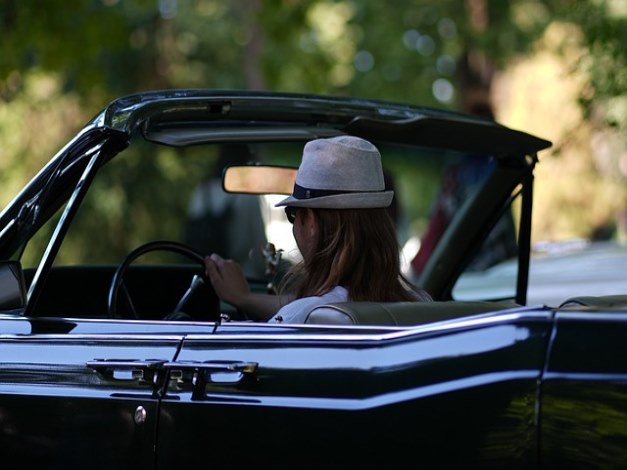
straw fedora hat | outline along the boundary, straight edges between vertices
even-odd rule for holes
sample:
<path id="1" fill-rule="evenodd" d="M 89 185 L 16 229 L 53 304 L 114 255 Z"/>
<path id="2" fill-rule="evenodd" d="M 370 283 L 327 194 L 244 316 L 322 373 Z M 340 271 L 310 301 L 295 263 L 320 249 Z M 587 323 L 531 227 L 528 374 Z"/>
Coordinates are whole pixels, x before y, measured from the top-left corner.
<path id="1" fill-rule="evenodd" d="M 287 206 L 328 209 L 348 209 L 381 208 L 390 206 L 394 193 L 391 189 L 386 191 L 380 153 L 372 143 L 357 137 L 344 135 L 336 137 L 312 140 L 305 145 L 301 162 L 296 178 L 292 195 L 276 204 L 276 206 Z"/>

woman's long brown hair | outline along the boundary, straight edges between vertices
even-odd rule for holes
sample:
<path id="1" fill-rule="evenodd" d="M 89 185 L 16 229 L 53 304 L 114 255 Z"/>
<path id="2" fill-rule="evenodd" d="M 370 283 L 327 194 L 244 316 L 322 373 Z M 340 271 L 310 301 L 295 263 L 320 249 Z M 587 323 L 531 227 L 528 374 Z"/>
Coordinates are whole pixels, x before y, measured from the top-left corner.
<path id="1" fill-rule="evenodd" d="M 316 296 L 324 294 L 339 285 L 348 289 L 350 301 L 379 301 L 430 300 L 430 296 L 426 292 L 414 287 L 400 272 L 399 247 L 393 222 L 387 210 L 382 209 L 313 209 L 314 216 L 318 218 L 319 236 L 314 254 L 309 260 L 301 262 L 286 276 L 284 287 L 297 297 Z"/>

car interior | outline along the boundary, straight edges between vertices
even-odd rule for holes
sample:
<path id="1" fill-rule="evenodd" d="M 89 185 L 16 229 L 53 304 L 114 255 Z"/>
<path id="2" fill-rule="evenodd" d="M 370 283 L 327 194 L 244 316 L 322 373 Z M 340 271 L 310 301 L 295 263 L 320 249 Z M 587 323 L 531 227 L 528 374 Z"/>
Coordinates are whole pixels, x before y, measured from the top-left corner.
<path id="1" fill-rule="evenodd" d="M 202 256 L 209 253 L 185 248 L 185 226 L 194 190 L 218 172 L 224 174 L 227 167 L 242 162 L 241 156 L 225 155 L 233 162 L 224 164 L 221 153 L 224 143 L 210 144 L 190 140 L 187 132 L 184 139 L 168 140 L 165 135 L 133 138 L 130 147 L 102 166 L 76 211 L 55 257 L 35 298 L 30 299 L 29 311 L 32 316 L 45 317 L 169 319 L 207 321 L 228 318 L 234 321 L 246 320 L 245 314 L 220 301 L 203 277 Z M 516 225 L 510 222 L 508 241 L 515 248 L 503 251 L 498 259 L 485 258 L 503 241 L 476 227 L 492 226 L 496 231 L 499 219 L 519 220 L 521 188 L 515 183 L 519 171 L 489 154 L 471 155 L 455 150 L 442 150 L 380 142 L 385 171 L 391 176 L 396 196 L 396 219 L 403 269 L 419 286 L 436 291 L 435 299 L 443 302 L 437 318 L 509 308 L 525 305 L 515 299 L 518 256 Z M 282 209 L 273 207 L 274 197 L 292 189 L 282 176 L 283 186 L 272 195 L 269 187 L 233 188 L 222 193 L 225 199 L 237 197 L 257 200 L 261 209 L 267 245 L 251 247 L 240 263 L 255 259 L 267 269 L 248 276 L 252 290 L 260 292 L 275 292 L 283 273 L 300 258 Z M 411 312 L 413 306 L 354 305 L 349 304 L 311 313 L 308 323 L 405 325 L 418 324 L 434 315 L 425 311 L 423 318 Z M 244 166 L 254 168 L 262 165 L 294 169 L 299 162 L 303 141 L 291 139 L 287 141 L 246 142 L 250 152 Z M 66 215 L 60 213 L 51 218 L 25 248 L 20 261 L 27 291 L 39 276 L 39 262 L 46 250 L 49 237 Z M 509 284 L 486 296 L 457 288 L 462 280 L 487 272 L 491 267 L 504 262 L 510 264 L 514 274 Z M 430 228 L 439 203 L 455 207 L 447 214 L 443 229 L 433 235 L 434 244 L 423 249 L 432 250 L 421 273 L 411 272 L 411 262 L 423 237 Z M 494 198 L 507 200 L 506 206 L 492 207 Z M 460 267 L 459 259 L 465 259 L 465 271 L 449 272 Z M 66 177 L 81 172 L 75 165 Z M 269 257 L 264 249 L 271 245 L 274 253 Z M 260 180 L 268 185 L 268 174 Z M 478 190 L 490 186 L 486 193 Z"/>

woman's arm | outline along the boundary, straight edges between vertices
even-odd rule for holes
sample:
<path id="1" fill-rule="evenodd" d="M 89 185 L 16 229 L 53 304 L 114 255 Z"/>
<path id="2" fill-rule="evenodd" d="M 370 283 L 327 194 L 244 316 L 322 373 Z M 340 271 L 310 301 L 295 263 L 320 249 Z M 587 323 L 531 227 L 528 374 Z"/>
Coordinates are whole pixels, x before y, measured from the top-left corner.
<path id="1" fill-rule="evenodd" d="M 247 313 L 255 321 L 268 321 L 280 308 L 292 299 L 282 296 L 252 292 L 240 266 L 236 261 L 222 258 L 215 253 L 205 258 L 205 271 L 219 297 L 226 302 Z"/>

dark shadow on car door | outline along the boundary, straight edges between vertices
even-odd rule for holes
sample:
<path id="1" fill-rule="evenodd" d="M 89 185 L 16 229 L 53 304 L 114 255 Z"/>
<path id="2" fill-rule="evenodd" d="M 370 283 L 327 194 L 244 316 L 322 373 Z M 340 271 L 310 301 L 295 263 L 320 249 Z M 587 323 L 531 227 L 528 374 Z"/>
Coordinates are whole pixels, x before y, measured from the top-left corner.
<path id="1" fill-rule="evenodd" d="M 30 320 L 26 318 L 4 316 L 0 322 L 0 453 L 4 461 L 18 463 L 23 468 L 153 469 L 155 464 L 155 440 L 158 412 L 159 371 L 162 364 L 172 360 L 181 340 L 172 334 L 164 338 L 145 325 L 108 321 L 75 321 L 59 319 Z"/>
<path id="2" fill-rule="evenodd" d="M 572 305 L 556 313 L 556 329 L 546 370 L 543 378 L 541 415 L 542 431 L 541 435 L 542 463 L 543 468 L 627 468 L 627 350 L 624 345 L 627 334 L 627 308 L 617 306 L 611 307 L 593 304 L 580 306 Z"/>
<path id="3" fill-rule="evenodd" d="M 171 373 L 161 410 L 158 439 L 158 468 L 188 468 L 199 459 L 213 465 L 254 465 L 258 468 L 339 468 L 403 468 L 421 463 L 446 468 L 531 468 L 537 464 L 536 391 L 546 349 L 549 314 L 541 310 L 525 310 L 519 314 L 427 325 L 409 330 L 343 329 L 303 327 L 222 326 L 216 335 L 187 336 L 176 362 L 167 366 Z"/>

